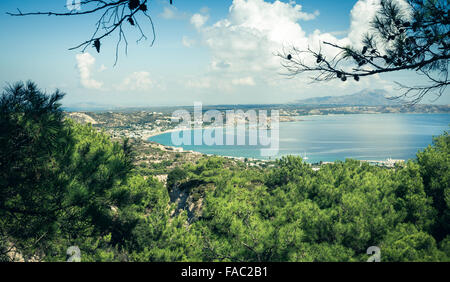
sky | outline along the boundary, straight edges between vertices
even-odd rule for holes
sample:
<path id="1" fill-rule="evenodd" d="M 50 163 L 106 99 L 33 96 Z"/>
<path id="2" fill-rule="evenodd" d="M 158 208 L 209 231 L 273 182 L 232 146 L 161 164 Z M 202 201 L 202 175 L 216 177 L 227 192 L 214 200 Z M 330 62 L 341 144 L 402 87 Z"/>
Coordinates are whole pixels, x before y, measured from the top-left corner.
<path id="1" fill-rule="evenodd" d="M 144 17 L 137 18 L 150 39 L 136 43 L 140 35 L 134 27 L 126 26 L 128 50 L 125 54 L 125 44 L 119 48 L 119 59 L 115 67 L 115 48 L 118 37 L 114 34 L 103 41 L 100 54 L 91 46 L 84 52 L 68 49 L 90 38 L 99 15 L 68 17 L 35 16 L 23 17 L 11 17 L 5 12 L 23 11 L 67 11 L 66 0 L 1 0 L 0 5 L 0 82 L 4 85 L 18 81 L 33 80 L 43 90 L 51 92 L 58 88 L 67 94 L 63 101 L 64 106 L 89 104 L 123 106 L 158 106 L 191 105 L 196 101 L 206 104 L 255 104 L 286 103 L 317 96 L 332 96 L 352 94 L 365 89 L 381 89 L 392 95 L 401 94 L 393 81 L 411 85 L 419 85 L 426 82 L 423 78 L 412 72 L 404 72 L 362 79 L 358 82 L 352 80 L 321 83 L 312 83 L 307 74 L 288 79 L 275 54 L 288 46 L 319 48 L 319 42 L 328 41 L 359 46 L 363 34 L 369 30 L 370 18 L 377 12 L 379 0 L 308 0 L 286 1 L 244 0 L 175 0 L 171 7 L 168 0 L 150 0 L 149 11 L 155 25 L 156 42 L 151 46 L 151 26 Z M 450 100 L 448 90 L 436 103 L 449 104 Z M 431 103 L 431 97 L 424 103 Z"/>

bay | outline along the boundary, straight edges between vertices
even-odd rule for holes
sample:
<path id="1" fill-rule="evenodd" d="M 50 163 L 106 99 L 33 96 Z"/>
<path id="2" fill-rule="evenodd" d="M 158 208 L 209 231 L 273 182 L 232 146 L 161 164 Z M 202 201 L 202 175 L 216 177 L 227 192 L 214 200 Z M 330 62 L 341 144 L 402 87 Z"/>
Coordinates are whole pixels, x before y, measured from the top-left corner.
<path id="1" fill-rule="evenodd" d="M 415 158 L 416 153 L 432 143 L 432 138 L 449 130 L 450 114 L 357 114 L 353 115 L 341 115 L 307 116 L 299 117 L 298 121 L 280 123 L 279 140 L 279 149 L 278 154 L 272 157 L 261 157 L 260 150 L 263 146 L 237 145 L 211 145 L 180 145 L 185 150 L 190 150 L 208 154 L 236 157 L 260 159 L 273 159 L 288 155 L 294 155 L 304 157 L 308 163 L 316 163 L 322 161 L 334 161 L 349 158 L 361 160 L 384 160 L 388 158 L 405 160 Z M 149 138 L 149 140 L 168 146 L 175 146 L 172 142 L 172 133 L 166 133 Z M 194 136 L 194 129 L 190 134 Z"/>

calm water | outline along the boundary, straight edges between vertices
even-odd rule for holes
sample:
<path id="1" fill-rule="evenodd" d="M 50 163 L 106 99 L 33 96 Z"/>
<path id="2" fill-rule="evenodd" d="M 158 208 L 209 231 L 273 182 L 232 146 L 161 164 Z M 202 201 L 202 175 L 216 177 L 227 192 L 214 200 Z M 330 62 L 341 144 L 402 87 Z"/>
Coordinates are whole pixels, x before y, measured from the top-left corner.
<path id="1" fill-rule="evenodd" d="M 414 158 L 417 151 L 426 147 L 432 142 L 432 137 L 441 134 L 445 131 L 449 131 L 450 114 L 366 114 L 361 115 L 345 115 L 311 116 L 301 117 L 299 122 L 280 123 L 279 146 L 279 153 L 271 159 L 286 155 L 308 156 L 308 162 L 344 160 L 350 158 L 363 160 L 408 159 Z M 260 155 L 260 146 L 209 146 L 205 145 L 197 146 L 182 146 L 184 150 L 192 150 L 208 154 L 213 154 L 226 156 L 268 159 Z M 173 146 L 171 139 L 171 132 L 152 137 L 148 140 L 165 145 Z"/>

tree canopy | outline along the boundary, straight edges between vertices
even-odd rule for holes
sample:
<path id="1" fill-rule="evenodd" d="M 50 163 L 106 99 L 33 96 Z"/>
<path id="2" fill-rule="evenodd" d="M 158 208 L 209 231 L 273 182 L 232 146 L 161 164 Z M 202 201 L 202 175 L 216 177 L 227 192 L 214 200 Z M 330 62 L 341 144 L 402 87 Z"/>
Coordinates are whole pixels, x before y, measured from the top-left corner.
<path id="1" fill-rule="evenodd" d="M 435 138 L 433 144 L 418 153 L 417 158 L 392 169 L 377 167 L 354 160 L 324 165 L 316 172 L 299 157 L 287 156 L 266 167 L 248 167 L 246 163 L 219 157 L 203 157 L 195 163 L 188 162 L 170 171 L 166 185 L 133 165 L 134 152 L 127 139 L 114 143 L 108 135 L 88 125 L 80 125 L 65 117 L 58 103 L 64 94 L 57 91 L 50 95 L 43 92 L 32 82 L 15 84 L 6 88 L 0 99 L 0 261 L 65 261 L 68 248 L 75 245 L 81 250 L 81 261 L 224 261 L 241 262 L 264 261 L 366 261 L 368 247 L 377 246 L 381 249 L 381 261 L 450 261 L 449 217 L 450 213 L 449 148 L 450 137 L 447 133 Z"/>

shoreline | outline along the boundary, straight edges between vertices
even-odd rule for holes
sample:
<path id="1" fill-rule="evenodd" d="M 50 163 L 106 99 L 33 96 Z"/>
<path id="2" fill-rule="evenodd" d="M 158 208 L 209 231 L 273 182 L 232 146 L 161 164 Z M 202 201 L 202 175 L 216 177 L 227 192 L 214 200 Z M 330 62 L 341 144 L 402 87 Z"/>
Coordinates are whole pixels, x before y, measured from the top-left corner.
<path id="1" fill-rule="evenodd" d="M 179 131 L 183 131 L 183 129 L 168 129 L 163 131 L 150 133 L 142 135 L 141 139 L 142 138 L 145 141 L 149 141 L 148 139 L 152 137 L 159 136 L 157 135 L 162 135 L 168 133 Z M 184 130 L 189 130 L 187 129 L 186 129 Z"/>
<path id="2" fill-rule="evenodd" d="M 142 135 L 141 139 L 147 142 L 151 142 L 159 145 L 164 148 L 164 147 L 171 151 L 182 151 L 182 152 L 199 154 L 207 156 L 219 156 L 227 158 L 232 159 L 243 161 L 246 159 L 250 161 L 264 162 L 273 161 L 281 158 L 281 155 L 273 157 L 269 159 L 255 157 L 235 156 L 228 156 L 220 154 L 208 153 L 201 152 L 192 150 L 193 149 L 187 150 L 181 146 L 165 145 L 155 141 L 149 140 L 150 138 L 168 133 L 199 129 L 205 130 L 208 129 L 224 129 L 228 127 L 222 126 L 219 127 L 209 126 L 199 128 L 174 128 Z M 367 159 L 357 159 L 350 157 L 345 157 L 348 158 L 370 163 L 377 162 L 381 163 L 389 160 L 392 161 L 388 153 L 384 158 L 380 155 L 371 157 Z M 308 117 L 311 118 L 323 116 L 346 116 L 349 114 L 334 114 L 332 115 L 300 115 L 295 117 L 296 119 L 293 123 L 299 123 L 305 121 L 304 118 Z M 400 160 L 404 162 L 414 157 L 413 156 L 409 157 L 399 155 L 398 159 L 393 161 L 398 161 Z M 317 159 L 311 158 L 314 160 L 304 160 L 311 164 L 315 164 Z M 392 113 L 381 113 L 388 116 L 393 115 Z M 409 113 L 399 113 L 400 116 L 405 114 L 410 115 Z M 423 113 L 428 115 L 432 115 L 435 113 Z M 374 115 L 372 114 L 362 114 L 365 115 Z M 446 119 L 447 115 L 448 114 L 444 114 Z M 299 156 L 303 156 L 300 152 Z M 394 115 L 399 115 L 396 112 Z M 338 158 L 340 161 L 341 157 Z M 234 128 L 236 127 L 232 126 Z"/>
<path id="3" fill-rule="evenodd" d="M 183 131 L 190 131 L 198 129 L 206 130 L 207 129 L 224 129 L 228 127 L 224 126 L 218 126 L 220 127 L 214 126 L 204 126 L 206 127 L 196 128 L 187 128 L 181 129 L 183 128 L 172 129 L 168 129 L 163 131 L 146 134 L 142 136 L 142 139 L 146 141 L 148 141 L 149 138 L 161 135 L 168 133 Z M 235 128 L 235 126 L 232 127 Z"/>
<path id="4" fill-rule="evenodd" d="M 241 157 L 221 155 L 204 153 L 192 150 L 186 150 L 182 147 L 181 147 L 166 145 L 154 141 L 148 140 L 152 137 L 174 132 L 189 130 L 196 130 L 194 129 L 189 129 L 187 128 L 183 129 L 170 129 L 156 133 L 148 134 L 142 136 L 142 140 L 146 142 L 151 142 L 157 144 L 162 147 L 165 148 L 171 148 L 174 150 L 166 150 L 175 152 L 180 149 L 184 149 L 182 153 L 187 153 L 198 154 L 207 156 L 211 157 L 212 156 L 219 156 L 225 158 L 243 161 L 246 159 L 250 160 L 248 161 L 268 162 L 277 160 L 279 158 L 274 158 L 273 160 L 261 159 L 246 157 Z M 220 127 L 206 126 L 208 127 L 203 127 L 201 128 L 202 130 L 207 129 L 223 129 L 227 127 Z"/>
<path id="5" fill-rule="evenodd" d="M 197 128 L 188 128 L 180 129 L 182 128 L 177 128 L 175 129 L 168 129 L 163 131 L 146 134 L 142 136 L 142 139 L 146 141 L 150 141 L 148 139 L 152 137 L 153 137 L 169 133 L 183 131 L 199 129 Z M 213 129 L 218 128 L 216 129 L 223 128 L 225 127 L 216 127 L 206 126 L 208 127 L 203 127 L 200 129 Z M 164 146 L 165 145 L 161 144 L 162 145 Z"/>
<path id="6" fill-rule="evenodd" d="M 384 113 L 378 112 L 376 113 L 349 113 L 327 114 L 323 114 L 301 115 L 291 117 L 295 120 L 284 121 L 280 121 L 280 123 L 287 123 L 302 122 L 307 121 L 302 118 L 314 117 L 333 116 L 359 115 L 376 115 L 380 114 L 387 115 L 395 115 L 400 114 L 404 115 L 423 114 L 430 114 L 428 115 L 437 114 L 450 114 L 450 113 L 429 113 L 425 112 L 421 113 Z M 156 132 L 145 134 L 141 137 L 144 141 L 148 141 L 149 138 L 168 133 L 180 131 L 190 130 L 194 130 L 197 128 L 187 128 L 183 129 L 170 129 L 158 132 Z M 201 129 L 223 128 L 225 127 L 221 126 L 223 127 L 218 127 L 206 126 Z"/>

